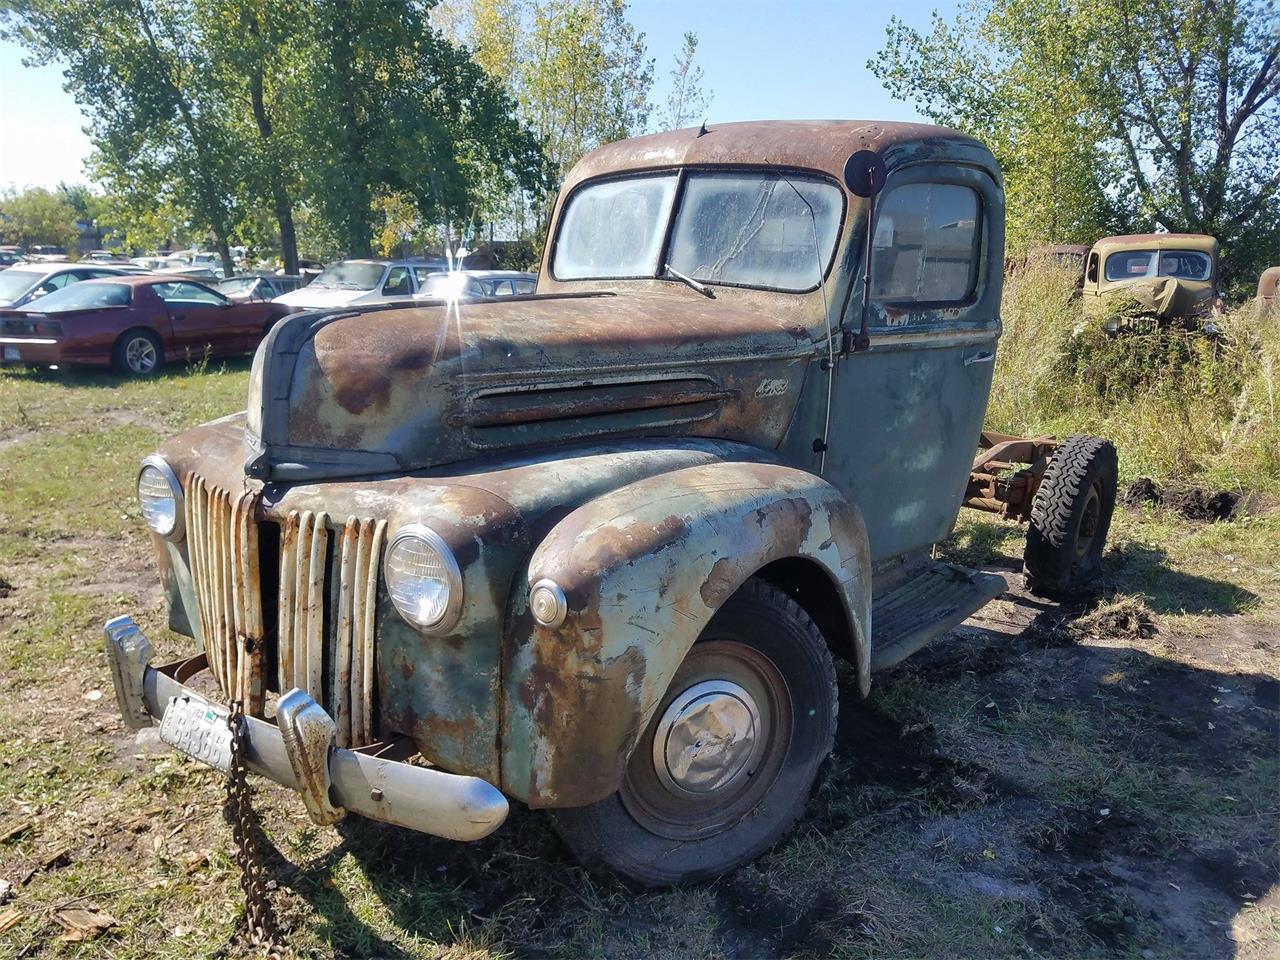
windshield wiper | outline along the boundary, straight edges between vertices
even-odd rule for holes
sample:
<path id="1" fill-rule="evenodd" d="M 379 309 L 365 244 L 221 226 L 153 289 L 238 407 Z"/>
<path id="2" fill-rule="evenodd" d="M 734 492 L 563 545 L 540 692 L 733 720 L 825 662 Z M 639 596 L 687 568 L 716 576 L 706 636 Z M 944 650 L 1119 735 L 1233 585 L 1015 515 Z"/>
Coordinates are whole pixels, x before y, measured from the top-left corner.
<path id="1" fill-rule="evenodd" d="M 698 281 L 674 269 L 670 264 L 665 264 L 664 277 L 669 276 L 684 283 L 694 290 L 711 299 L 715 299 L 715 293 L 709 286 Z"/>

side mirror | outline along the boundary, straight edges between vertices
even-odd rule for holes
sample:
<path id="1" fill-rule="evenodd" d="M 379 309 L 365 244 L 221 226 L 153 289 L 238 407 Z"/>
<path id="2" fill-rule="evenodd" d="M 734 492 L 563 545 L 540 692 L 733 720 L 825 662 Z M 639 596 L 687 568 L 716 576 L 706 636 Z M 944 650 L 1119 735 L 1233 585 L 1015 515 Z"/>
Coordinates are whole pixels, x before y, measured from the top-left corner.
<path id="1" fill-rule="evenodd" d="M 876 197 L 883 188 L 887 179 L 887 170 L 882 156 L 875 151 L 863 150 L 853 153 L 847 160 L 844 169 L 845 184 L 852 193 L 868 200 L 867 222 L 865 241 L 865 259 L 862 280 L 861 320 L 858 332 L 851 337 L 846 329 L 844 338 L 843 352 L 859 352 L 869 349 L 868 329 L 872 263 L 873 232 L 876 228 Z"/>

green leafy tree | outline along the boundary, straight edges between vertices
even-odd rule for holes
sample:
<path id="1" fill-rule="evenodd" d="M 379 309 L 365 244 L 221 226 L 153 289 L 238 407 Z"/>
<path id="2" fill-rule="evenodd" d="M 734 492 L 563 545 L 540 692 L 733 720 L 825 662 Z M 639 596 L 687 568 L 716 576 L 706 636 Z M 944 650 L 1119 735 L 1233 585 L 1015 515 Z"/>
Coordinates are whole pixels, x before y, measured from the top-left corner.
<path id="1" fill-rule="evenodd" d="M 67 88 L 90 117 L 89 133 L 96 149 L 91 165 L 112 192 L 155 195 L 167 186 L 202 225 L 211 229 L 226 270 L 230 273 L 229 230 L 234 221 L 240 154 L 228 132 L 227 113 L 231 108 L 206 81 L 212 72 L 208 51 L 196 23 L 196 6 L 177 0 L 22 0 L 3 10 L 6 36 L 20 40 L 37 63 L 61 62 Z"/>
<path id="2" fill-rule="evenodd" d="M 670 74 L 671 88 L 657 123 L 658 130 L 680 129 L 705 120 L 714 95 L 703 91 L 703 70 L 694 63 L 699 39 L 695 33 L 687 32 L 684 36 L 682 49 L 674 58 L 675 65 Z"/>
<path id="3" fill-rule="evenodd" d="M 1011 242 L 1016 245 L 1043 240 L 1090 241 L 1117 229 L 1161 228 L 1217 235 L 1237 272 L 1274 256 L 1280 232 L 1280 138 L 1274 133 L 1280 126 L 1280 22 L 1273 4 L 1248 0 L 976 0 L 950 24 L 935 12 L 931 30 L 920 33 L 893 17 L 884 49 L 867 65 L 895 96 L 914 101 L 927 116 L 977 135 L 993 148 L 1006 172 Z"/>
<path id="4" fill-rule="evenodd" d="M 42 188 L 31 188 L 21 192 L 9 191 L 0 195 L 0 235 L 4 243 L 30 247 L 34 245 L 57 245 L 72 251 L 77 236 L 76 209 L 63 193 Z"/>
<path id="5" fill-rule="evenodd" d="M 466 50 L 449 41 L 429 20 L 430 4 L 371 0 L 320 0 L 308 7 L 309 42 L 303 45 L 295 103 L 309 201 L 331 225 L 341 247 L 353 255 L 368 255 L 373 248 L 374 198 L 387 191 L 412 197 L 420 219 L 428 224 L 470 223 L 495 192 L 540 188 L 545 181 L 544 159 L 536 137 L 515 117 L 515 106 L 499 81 L 487 75 Z"/>
<path id="6" fill-rule="evenodd" d="M 545 149 L 550 175 L 539 189 L 508 199 L 504 209 L 511 220 L 545 222 L 555 185 L 578 159 L 596 146 L 643 132 L 650 118 L 654 62 L 648 55 L 644 36 L 628 20 L 625 0 L 453 0 L 436 13 L 437 20 L 457 40 L 467 44 L 476 62 L 518 101 L 520 117 L 530 126 Z M 500 206 L 501 196 L 494 195 L 493 202 Z"/>

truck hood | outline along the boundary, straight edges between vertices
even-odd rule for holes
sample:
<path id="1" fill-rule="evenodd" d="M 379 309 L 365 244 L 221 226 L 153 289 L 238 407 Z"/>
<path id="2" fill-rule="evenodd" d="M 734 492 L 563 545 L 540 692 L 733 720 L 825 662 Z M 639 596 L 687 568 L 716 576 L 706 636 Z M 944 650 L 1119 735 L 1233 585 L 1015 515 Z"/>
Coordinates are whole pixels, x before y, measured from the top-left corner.
<path id="1" fill-rule="evenodd" d="M 801 297 L 791 309 L 774 294 L 763 309 L 750 294 L 710 300 L 682 288 L 679 292 L 541 295 L 481 301 L 367 308 L 347 313 L 297 314 L 277 323 L 255 356 L 248 399 L 248 476 L 266 480 L 313 479 L 425 469 L 505 449 L 548 445 L 597 436 L 708 436 L 775 448 L 785 432 L 816 346 Z"/>
<path id="2" fill-rule="evenodd" d="M 1212 305 L 1214 290 L 1212 281 L 1194 281 L 1171 277 L 1157 277 L 1110 284 L 1103 292 L 1104 296 L 1113 299 L 1128 298 L 1136 302 L 1137 306 L 1142 313 L 1161 319 L 1174 319 L 1195 317 L 1208 311 Z"/>

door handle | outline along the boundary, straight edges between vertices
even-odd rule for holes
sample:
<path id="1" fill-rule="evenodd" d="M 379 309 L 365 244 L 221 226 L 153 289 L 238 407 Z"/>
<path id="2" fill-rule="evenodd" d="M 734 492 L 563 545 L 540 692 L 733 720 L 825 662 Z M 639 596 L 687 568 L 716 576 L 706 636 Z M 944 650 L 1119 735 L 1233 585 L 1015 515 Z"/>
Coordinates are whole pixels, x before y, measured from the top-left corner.
<path id="1" fill-rule="evenodd" d="M 995 358 L 994 351 L 982 351 L 964 359 L 964 366 L 976 364 L 993 362 Z"/>
<path id="2" fill-rule="evenodd" d="M 180 321 L 185 319 L 185 314 L 179 313 L 175 313 L 172 318 L 175 320 Z M 970 361 L 966 361 L 967 364 Z"/>

